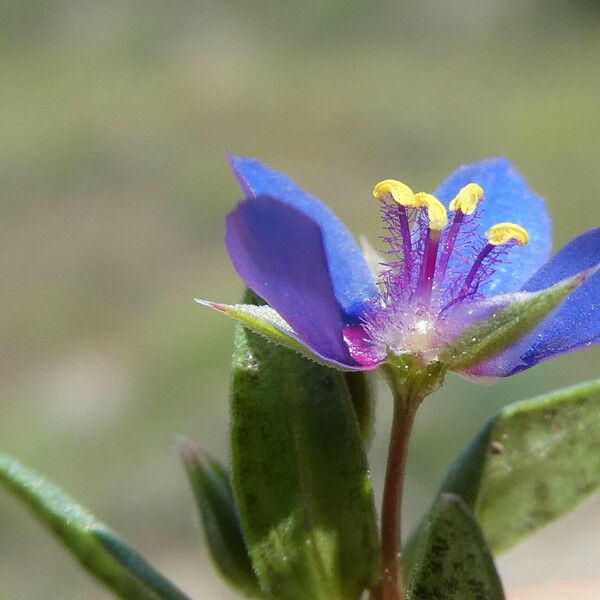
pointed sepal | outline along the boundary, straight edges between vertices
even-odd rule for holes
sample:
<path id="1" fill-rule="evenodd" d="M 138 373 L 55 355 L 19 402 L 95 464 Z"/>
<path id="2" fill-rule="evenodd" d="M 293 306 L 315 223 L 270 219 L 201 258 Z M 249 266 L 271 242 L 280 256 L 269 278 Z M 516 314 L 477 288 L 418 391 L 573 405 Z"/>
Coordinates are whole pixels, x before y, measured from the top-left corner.
<path id="1" fill-rule="evenodd" d="M 272 308 L 266 305 L 239 304 L 229 305 L 196 299 L 196 303 L 210 308 L 233 319 L 239 323 L 270 341 L 292 350 L 311 360 L 323 365 L 347 371 L 360 370 L 348 365 L 344 365 L 314 352 L 299 339 L 297 335 L 287 322 Z"/>
<path id="2" fill-rule="evenodd" d="M 113 532 L 53 484 L 5 454 L 0 454 L 0 483 L 15 494 L 32 512 L 66 547 L 89 573 L 106 585 L 116 596 L 125 600 L 191 600 L 184 593 L 146 562 L 144 558 Z"/>
<path id="3" fill-rule="evenodd" d="M 220 464 L 188 440 L 183 440 L 180 447 L 182 458 L 195 499 L 211 558 L 224 579 L 247 596 L 254 598 L 262 598 L 257 579 L 253 569 L 243 537 L 238 514 L 228 474 Z"/>
<path id="4" fill-rule="evenodd" d="M 568 296 L 594 273 L 595 268 L 566 279 L 544 290 L 537 292 L 523 292 L 502 296 L 493 297 L 485 301 L 459 307 L 449 317 L 450 328 L 454 322 L 459 328 L 464 321 L 471 323 L 441 349 L 438 359 L 451 371 L 466 371 L 509 348 L 528 334 Z"/>

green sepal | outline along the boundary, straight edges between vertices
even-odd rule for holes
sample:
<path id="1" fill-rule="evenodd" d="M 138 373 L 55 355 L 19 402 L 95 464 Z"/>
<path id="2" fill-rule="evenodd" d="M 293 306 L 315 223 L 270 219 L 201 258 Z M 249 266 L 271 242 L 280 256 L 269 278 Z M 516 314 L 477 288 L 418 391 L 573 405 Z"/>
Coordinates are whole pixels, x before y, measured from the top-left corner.
<path id="1" fill-rule="evenodd" d="M 343 374 L 310 361 L 287 349 L 268 343 L 261 337 L 238 325 L 236 330 L 233 363 L 231 444 L 233 485 L 246 542 L 262 589 L 278 600 L 355 600 L 377 579 L 379 558 L 377 527 L 371 486 L 360 431 Z M 251 295 L 247 301 L 257 301 Z"/>
<path id="2" fill-rule="evenodd" d="M 562 301 L 594 273 L 594 269 L 566 279 L 542 291 L 529 293 L 521 292 L 510 295 L 492 298 L 488 301 L 491 314 L 468 328 L 441 349 L 438 360 L 446 365 L 449 370 L 458 371 L 466 370 L 500 353 L 513 345 L 529 333 Z M 466 305 L 465 310 L 470 309 Z"/>
<path id="3" fill-rule="evenodd" d="M 98 579 L 117 596 L 125 600 L 191 600 L 183 592 L 149 565 L 141 556 L 106 526 L 98 521 L 85 509 L 45 479 L 5 454 L 0 454 L 0 483 L 10 490 L 29 507 L 33 514 L 55 534 L 88 572 Z"/>
<path id="4" fill-rule="evenodd" d="M 346 371 L 352 371 L 356 370 L 314 353 L 301 342 L 292 328 L 274 309 L 266 305 L 257 305 L 246 303 L 231 305 L 217 303 L 196 299 L 197 303 L 210 308 L 233 319 L 269 341 L 290 349 L 313 361 L 323 365 Z"/>
<path id="5" fill-rule="evenodd" d="M 228 474 L 220 464 L 190 442 L 186 440 L 181 443 L 181 453 L 197 506 L 211 558 L 224 579 L 249 597 L 264 598 L 260 591 L 258 581 L 254 572 L 243 537 L 238 514 Z"/>
<path id="6" fill-rule="evenodd" d="M 568 512 L 600 487 L 600 379 L 507 406 L 488 422 L 463 451 L 449 471 L 441 487 L 441 492 L 450 492 L 461 496 L 474 513 L 494 553 L 498 554 L 507 550 L 539 528 Z M 420 525 L 404 551 L 411 563 L 422 529 Z"/>
<path id="7" fill-rule="evenodd" d="M 487 600 L 504 600 L 504 595 L 501 583 L 490 552 L 478 525 L 469 509 L 460 497 L 452 494 L 442 494 L 430 514 L 419 550 L 419 554 L 410 579 L 408 598 L 412 600 L 473 600 L 479 598 Z"/>

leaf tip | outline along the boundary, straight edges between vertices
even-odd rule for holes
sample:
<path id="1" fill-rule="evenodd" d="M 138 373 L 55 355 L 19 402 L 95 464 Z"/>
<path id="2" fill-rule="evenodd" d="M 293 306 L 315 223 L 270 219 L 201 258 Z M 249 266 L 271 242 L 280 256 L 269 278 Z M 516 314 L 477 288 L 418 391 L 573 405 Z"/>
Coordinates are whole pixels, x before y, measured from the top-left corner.
<path id="1" fill-rule="evenodd" d="M 204 469 L 208 464 L 209 459 L 208 455 L 202 448 L 192 441 L 182 436 L 177 439 L 177 444 L 180 455 L 185 468 L 188 472 L 199 466 Z"/>

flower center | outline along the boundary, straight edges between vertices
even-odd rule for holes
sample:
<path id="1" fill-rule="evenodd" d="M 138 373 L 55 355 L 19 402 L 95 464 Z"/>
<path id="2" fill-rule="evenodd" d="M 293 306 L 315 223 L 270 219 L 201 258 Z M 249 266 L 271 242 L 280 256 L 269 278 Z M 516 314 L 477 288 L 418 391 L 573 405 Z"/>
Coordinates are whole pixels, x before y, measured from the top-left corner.
<path id="1" fill-rule="evenodd" d="M 407 338 L 407 345 L 415 352 L 423 353 L 427 351 L 431 348 L 435 333 L 434 323 L 431 319 L 421 318 L 415 322 L 413 327 L 409 329 L 409 332 Z"/>
<path id="2" fill-rule="evenodd" d="M 454 305 L 475 300 L 481 297 L 479 290 L 482 284 L 489 279 L 509 247 L 528 244 L 528 232 L 522 227 L 513 223 L 499 223 L 489 228 L 484 239 L 477 233 L 478 206 L 484 199 L 484 191 L 477 183 L 470 183 L 462 188 L 446 208 L 435 196 L 423 192 L 415 193 L 404 183 L 394 180 L 385 180 L 374 186 L 373 195 L 379 201 L 387 234 L 382 238 L 388 247 L 386 254 L 388 258 L 380 275 L 380 296 L 372 305 L 362 324 L 363 335 L 357 336 L 355 331 L 348 339 L 351 354 L 364 355 L 367 347 L 384 357 L 388 351 L 417 353 L 431 357 L 435 354 L 446 313 Z M 453 213 L 449 219 L 448 210 Z M 361 347 L 357 348 L 357 338 Z"/>

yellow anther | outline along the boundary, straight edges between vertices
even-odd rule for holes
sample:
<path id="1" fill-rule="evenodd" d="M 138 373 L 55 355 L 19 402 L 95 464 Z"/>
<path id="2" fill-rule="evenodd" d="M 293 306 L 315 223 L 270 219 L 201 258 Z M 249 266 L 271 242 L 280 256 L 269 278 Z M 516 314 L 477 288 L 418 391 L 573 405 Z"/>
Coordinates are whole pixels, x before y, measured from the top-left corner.
<path id="1" fill-rule="evenodd" d="M 413 207 L 417 206 L 413 191 L 405 184 L 399 181 L 388 179 L 380 182 L 373 188 L 373 195 L 376 199 L 380 200 L 389 194 L 399 204 L 406 207 Z"/>
<path id="2" fill-rule="evenodd" d="M 460 190 L 454 199 L 450 203 L 448 208 L 452 211 L 459 211 L 465 215 L 469 215 L 473 214 L 479 202 L 482 200 L 484 193 L 483 189 L 476 183 L 469 183 Z"/>
<path id="3" fill-rule="evenodd" d="M 518 244 L 522 246 L 527 244 L 529 240 L 529 236 L 527 230 L 520 226 L 512 223 L 498 223 L 500 224 L 493 225 L 487 232 L 486 236 L 490 244 L 496 246 L 505 244 L 514 239 Z"/>
<path id="4" fill-rule="evenodd" d="M 426 207 L 428 214 L 429 224 L 429 228 L 435 231 L 439 231 L 447 225 L 448 221 L 447 211 L 443 204 L 433 195 L 424 192 L 420 192 L 414 195 L 417 205 L 417 206 Z"/>

